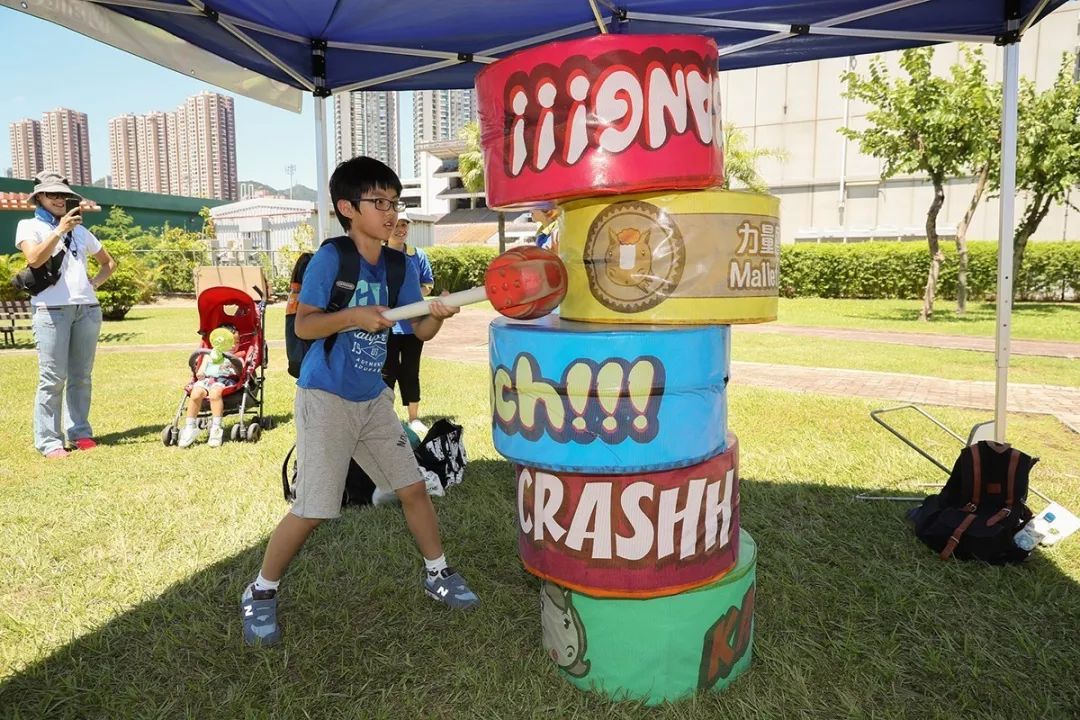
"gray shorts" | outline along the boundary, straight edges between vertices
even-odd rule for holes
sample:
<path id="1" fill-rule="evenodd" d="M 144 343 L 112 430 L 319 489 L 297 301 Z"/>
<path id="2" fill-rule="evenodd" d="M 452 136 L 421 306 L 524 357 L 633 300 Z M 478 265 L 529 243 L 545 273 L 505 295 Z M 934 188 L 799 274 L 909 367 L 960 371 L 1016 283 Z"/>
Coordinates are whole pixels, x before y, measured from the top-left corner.
<path id="1" fill-rule="evenodd" d="M 364 469 L 378 488 L 384 491 L 394 491 L 423 481 L 414 453 L 394 410 L 392 390 L 388 389 L 372 400 L 354 402 L 321 390 L 297 388 L 295 403 L 297 435 L 297 469 L 296 498 L 290 511 L 298 517 L 326 519 L 339 517 L 350 457 Z"/>

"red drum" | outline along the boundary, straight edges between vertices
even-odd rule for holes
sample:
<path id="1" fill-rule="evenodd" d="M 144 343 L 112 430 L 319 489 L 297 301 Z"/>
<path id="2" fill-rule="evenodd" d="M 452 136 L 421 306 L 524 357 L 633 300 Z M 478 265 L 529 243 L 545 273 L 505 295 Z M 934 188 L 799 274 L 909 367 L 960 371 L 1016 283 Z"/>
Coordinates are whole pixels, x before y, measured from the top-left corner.
<path id="1" fill-rule="evenodd" d="M 719 185 L 723 179 L 723 156 L 717 46 L 708 37 L 688 35 L 602 35 L 586 39 L 552 43 L 515 53 L 481 70 L 476 79 L 488 205 L 501 208 L 541 206 L 556 200 L 664 189 L 698 189 Z"/>
<path id="2" fill-rule="evenodd" d="M 697 465 L 663 472 L 616 475 L 578 475 L 516 465 L 519 550 L 526 569 L 537 576 L 596 597 L 655 597 L 675 594 L 716 581 L 734 566 L 738 557 L 739 516 L 738 451 L 735 435 L 728 433 L 726 450 Z"/>

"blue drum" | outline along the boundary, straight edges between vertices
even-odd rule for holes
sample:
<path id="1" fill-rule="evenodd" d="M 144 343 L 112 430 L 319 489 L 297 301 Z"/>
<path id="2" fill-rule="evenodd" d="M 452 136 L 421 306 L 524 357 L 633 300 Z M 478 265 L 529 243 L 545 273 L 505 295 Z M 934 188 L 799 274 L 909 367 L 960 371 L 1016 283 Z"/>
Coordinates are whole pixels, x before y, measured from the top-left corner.
<path id="1" fill-rule="evenodd" d="M 727 433 L 726 387 L 730 364 L 730 326 L 615 325 L 566 321 L 553 315 L 532 322 L 497 318 L 489 328 L 493 438 L 495 449 L 513 462 L 538 468 L 583 473 L 628 473 L 664 470 L 692 465 L 725 450 Z"/>

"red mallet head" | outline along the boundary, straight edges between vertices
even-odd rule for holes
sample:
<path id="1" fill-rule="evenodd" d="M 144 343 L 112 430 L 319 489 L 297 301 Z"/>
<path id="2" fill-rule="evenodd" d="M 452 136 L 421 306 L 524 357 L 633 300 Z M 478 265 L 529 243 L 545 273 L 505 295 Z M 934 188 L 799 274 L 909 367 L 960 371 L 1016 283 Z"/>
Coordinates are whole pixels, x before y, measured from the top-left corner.
<path id="1" fill-rule="evenodd" d="M 516 319 L 535 319 L 547 314 L 560 304 L 567 292 L 568 280 L 566 268 L 557 255 L 547 250 L 530 245 L 513 248 L 501 254 L 492 261 L 485 274 L 485 287 L 488 299 L 496 310 L 505 316 Z"/>

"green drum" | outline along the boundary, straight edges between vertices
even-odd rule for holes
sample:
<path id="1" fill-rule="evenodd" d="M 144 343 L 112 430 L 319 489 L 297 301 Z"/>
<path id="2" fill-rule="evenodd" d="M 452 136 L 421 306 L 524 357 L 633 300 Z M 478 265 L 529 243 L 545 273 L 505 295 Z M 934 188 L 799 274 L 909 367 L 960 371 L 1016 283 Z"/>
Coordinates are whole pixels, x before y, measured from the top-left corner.
<path id="1" fill-rule="evenodd" d="M 721 691 L 746 670 L 751 663 L 756 570 L 756 544 L 745 530 L 740 531 L 738 562 L 732 571 L 718 582 L 670 596 L 642 600 L 597 598 L 545 581 L 540 592 L 544 649 L 569 681 L 581 689 L 594 691 L 615 699 L 640 699 L 651 705 L 681 699 L 700 690 Z"/>

